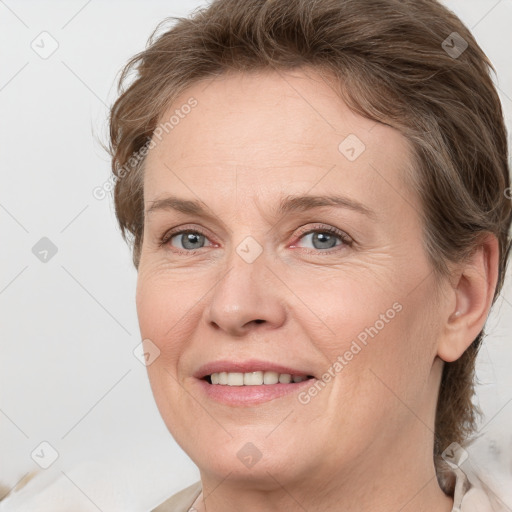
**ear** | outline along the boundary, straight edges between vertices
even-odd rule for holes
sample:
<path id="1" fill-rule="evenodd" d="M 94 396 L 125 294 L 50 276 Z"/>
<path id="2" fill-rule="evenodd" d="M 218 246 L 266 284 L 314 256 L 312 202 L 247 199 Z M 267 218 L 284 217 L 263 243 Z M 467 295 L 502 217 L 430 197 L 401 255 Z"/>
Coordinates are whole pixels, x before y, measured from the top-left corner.
<path id="1" fill-rule="evenodd" d="M 458 359 L 477 337 L 484 325 L 491 307 L 498 277 L 499 255 L 499 244 L 496 236 L 490 233 L 486 233 L 469 259 L 457 268 L 457 272 L 453 275 L 450 306 L 439 341 L 437 355 L 446 362 L 452 362 Z"/>

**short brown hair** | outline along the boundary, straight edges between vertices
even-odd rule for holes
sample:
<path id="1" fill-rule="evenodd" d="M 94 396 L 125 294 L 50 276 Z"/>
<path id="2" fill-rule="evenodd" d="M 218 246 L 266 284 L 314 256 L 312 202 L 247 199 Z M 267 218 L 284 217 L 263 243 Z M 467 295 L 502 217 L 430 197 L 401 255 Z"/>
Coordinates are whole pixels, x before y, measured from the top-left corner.
<path id="1" fill-rule="evenodd" d="M 479 237 L 486 232 L 493 233 L 499 240 L 499 274 L 493 304 L 502 288 L 510 248 L 509 231 L 511 220 L 507 139 L 501 106 L 490 72 L 494 68 L 465 25 L 450 11 L 434 0 L 216 0 L 206 8 L 197 10 L 190 18 L 169 18 L 176 23 L 173 27 L 157 36 L 161 26 L 151 36 L 147 49 L 131 59 L 122 72 L 119 82 L 120 96 L 111 109 L 110 128 L 110 148 L 113 174 L 117 177 L 114 193 L 116 213 L 123 237 L 133 245 L 133 262 L 138 269 L 143 235 L 144 211 L 142 181 L 144 159 L 134 159 L 129 172 L 121 179 L 118 172 L 149 142 L 162 114 L 177 96 L 194 83 L 230 72 L 248 72 L 261 69 L 289 70 L 301 67 L 310 67 L 335 77 L 339 84 L 339 94 L 355 112 L 365 117 L 397 128 L 409 141 L 414 151 L 414 175 L 410 183 L 421 198 L 425 248 L 437 277 L 449 275 L 447 263 L 463 261 L 479 244 Z M 473 403 L 475 359 L 484 334 L 483 330 L 458 360 L 444 365 L 436 416 L 434 458 L 440 484 L 446 490 L 441 452 L 453 441 L 466 445 L 476 428 L 479 411 Z M 135 79 L 125 88 L 133 71 Z"/>

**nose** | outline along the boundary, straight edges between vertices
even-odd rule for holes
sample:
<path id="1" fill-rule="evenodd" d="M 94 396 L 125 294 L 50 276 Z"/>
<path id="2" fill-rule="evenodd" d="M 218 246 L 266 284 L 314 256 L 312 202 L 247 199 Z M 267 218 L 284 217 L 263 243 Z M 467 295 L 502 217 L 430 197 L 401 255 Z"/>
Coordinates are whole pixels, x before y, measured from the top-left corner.
<path id="1" fill-rule="evenodd" d="M 215 329 L 223 331 L 231 336 L 241 337 L 253 329 L 268 329 L 277 328 L 284 324 L 286 316 L 285 298 L 279 295 L 283 292 L 283 287 L 266 266 L 263 254 L 255 262 L 247 263 L 235 253 L 230 260 L 228 269 L 218 283 L 214 286 L 208 306 L 205 311 L 209 325 Z"/>

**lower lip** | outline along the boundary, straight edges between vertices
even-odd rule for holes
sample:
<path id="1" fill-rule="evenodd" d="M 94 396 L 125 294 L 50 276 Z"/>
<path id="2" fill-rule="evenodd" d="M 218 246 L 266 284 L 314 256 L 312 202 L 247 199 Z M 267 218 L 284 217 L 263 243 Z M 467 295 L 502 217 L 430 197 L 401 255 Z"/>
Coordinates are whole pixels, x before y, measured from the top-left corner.
<path id="1" fill-rule="evenodd" d="M 298 392 L 302 389 L 313 385 L 316 381 L 315 377 L 298 383 L 285 383 L 249 386 L 235 386 L 221 385 L 217 384 L 213 385 L 202 379 L 198 379 L 200 387 L 207 396 L 214 401 L 228 405 L 239 406 L 249 406 L 256 405 L 283 397 L 292 393 Z"/>

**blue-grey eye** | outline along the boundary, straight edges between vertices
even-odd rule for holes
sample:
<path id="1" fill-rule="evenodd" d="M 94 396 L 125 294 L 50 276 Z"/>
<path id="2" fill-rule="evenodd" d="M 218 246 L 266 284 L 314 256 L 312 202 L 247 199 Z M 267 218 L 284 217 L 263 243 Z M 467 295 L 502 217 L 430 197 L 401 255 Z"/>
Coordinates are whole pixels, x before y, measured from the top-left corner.
<path id="1" fill-rule="evenodd" d="M 177 239 L 181 245 L 181 247 L 178 246 L 179 249 L 192 250 L 198 249 L 204 247 L 206 238 L 205 236 L 201 234 L 196 232 L 189 231 L 185 232 L 179 233 L 171 237 L 170 242 L 175 248 L 176 246 L 173 242 L 174 239 Z"/>
<path id="2" fill-rule="evenodd" d="M 312 245 L 314 249 L 329 249 L 334 247 L 340 244 L 336 243 L 341 240 L 340 236 L 335 234 L 330 233 L 321 231 L 315 231 L 303 235 L 302 240 L 309 238 Z"/>

